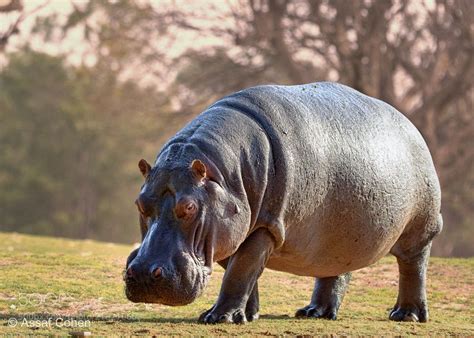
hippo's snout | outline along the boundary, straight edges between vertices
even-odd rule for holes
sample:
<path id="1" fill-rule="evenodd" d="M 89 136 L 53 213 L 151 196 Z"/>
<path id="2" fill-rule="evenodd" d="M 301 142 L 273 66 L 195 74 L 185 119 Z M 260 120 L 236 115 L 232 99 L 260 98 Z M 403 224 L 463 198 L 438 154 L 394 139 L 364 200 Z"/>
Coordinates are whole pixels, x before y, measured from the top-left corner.
<path id="1" fill-rule="evenodd" d="M 124 273 L 125 291 L 127 297 L 131 302 L 157 303 L 174 306 L 186 305 L 194 301 L 200 295 L 206 284 L 208 277 L 206 272 L 197 265 L 189 258 L 183 255 L 174 262 L 162 263 L 164 262 L 144 262 L 138 257 L 134 257 L 129 259 Z M 137 254 L 134 251 L 130 256 Z"/>

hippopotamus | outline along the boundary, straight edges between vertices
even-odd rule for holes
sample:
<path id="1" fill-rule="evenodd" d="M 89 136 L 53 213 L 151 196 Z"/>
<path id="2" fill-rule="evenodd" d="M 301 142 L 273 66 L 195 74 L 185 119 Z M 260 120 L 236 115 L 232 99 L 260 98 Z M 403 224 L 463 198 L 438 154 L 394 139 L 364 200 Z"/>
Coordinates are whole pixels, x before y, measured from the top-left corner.
<path id="1" fill-rule="evenodd" d="M 351 272 L 370 265 L 391 252 L 396 258 L 399 270 L 399 295 L 388 318 L 395 321 L 427 321 L 426 273 L 432 240 L 442 229 L 439 182 L 428 147 L 419 132 L 405 116 L 387 103 L 363 94 L 345 85 L 327 82 L 293 86 L 263 85 L 242 90 L 220 99 L 191 121 L 162 147 L 153 166 L 140 159 L 138 166 L 145 179 L 136 201 L 142 238 L 141 245 L 128 256 L 124 273 L 126 297 L 133 302 L 159 303 L 173 306 L 189 304 L 200 295 L 208 282 L 215 261 L 225 269 L 219 296 L 213 306 L 199 317 L 200 322 L 209 323 L 254 321 L 259 315 L 258 279 L 265 268 L 316 278 L 309 305 L 296 311 L 296 317 L 335 319 L 350 280 Z"/>

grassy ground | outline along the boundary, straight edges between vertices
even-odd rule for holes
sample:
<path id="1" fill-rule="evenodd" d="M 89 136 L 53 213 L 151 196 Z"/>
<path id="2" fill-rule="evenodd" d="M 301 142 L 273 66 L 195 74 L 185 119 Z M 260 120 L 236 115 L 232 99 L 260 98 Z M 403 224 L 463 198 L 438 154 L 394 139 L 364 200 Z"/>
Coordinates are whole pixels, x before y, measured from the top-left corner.
<path id="1" fill-rule="evenodd" d="M 302 335 L 328 334 L 349 335 L 359 334 L 398 335 L 428 334 L 451 335 L 474 335 L 474 259 L 448 259 L 432 258 L 429 269 L 428 294 L 430 305 L 430 322 L 425 324 L 411 323 L 395 323 L 387 320 L 388 309 L 395 302 L 397 290 L 397 267 L 393 257 L 386 257 L 375 265 L 355 272 L 337 321 L 294 319 L 293 312 L 308 303 L 313 283 L 312 279 L 266 270 L 262 276 L 260 284 L 261 320 L 244 325 L 221 324 L 208 326 L 197 324 L 196 319 L 200 312 L 210 307 L 217 296 L 223 271 L 217 266 L 205 295 L 191 305 L 176 308 L 157 305 L 135 304 L 128 302 L 124 295 L 121 277 L 124 262 L 132 247 L 127 246 L 89 241 L 79 241 L 0 233 L 1 250 L 0 255 L 0 334 L 64 334 L 87 331 L 93 334 L 174 335 L 182 334 L 205 335 Z"/>

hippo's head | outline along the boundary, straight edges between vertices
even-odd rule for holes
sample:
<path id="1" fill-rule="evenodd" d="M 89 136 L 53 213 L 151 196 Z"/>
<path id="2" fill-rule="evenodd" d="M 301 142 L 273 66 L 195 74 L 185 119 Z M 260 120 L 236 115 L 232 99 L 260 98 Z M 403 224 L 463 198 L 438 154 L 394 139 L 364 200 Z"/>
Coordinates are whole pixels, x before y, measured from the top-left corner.
<path id="1" fill-rule="evenodd" d="M 132 252 L 128 258 L 124 275 L 127 298 L 134 302 L 157 303 L 169 305 L 184 305 L 190 303 L 201 294 L 207 283 L 210 275 L 213 261 L 218 261 L 227 257 L 234 253 L 245 238 L 250 223 L 247 204 L 241 202 L 230 192 L 219 171 L 208 159 L 179 158 L 179 161 L 164 161 L 162 165 L 159 158 L 153 169 L 144 159 L 139 162 L 139 167 L 146 180 L 136 201 L 140 216 L 140 222 L 142 233 L 142 242 L 140 247 Z"/>

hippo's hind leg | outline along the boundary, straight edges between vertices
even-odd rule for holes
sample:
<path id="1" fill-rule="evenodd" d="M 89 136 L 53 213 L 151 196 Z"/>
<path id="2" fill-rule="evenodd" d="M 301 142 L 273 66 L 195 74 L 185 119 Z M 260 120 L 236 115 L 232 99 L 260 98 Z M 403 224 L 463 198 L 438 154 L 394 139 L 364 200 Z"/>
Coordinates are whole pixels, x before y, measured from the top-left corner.
<path id="1" fill-rule="evenodd" d="M 391 253 L 396 256 L 399 268 L 399 291 L 396 303 L 389 315 L 389 319 L 395 321 L 411 321 L 428 322 L 428 308 L 426 294 L 426 274 L 430 253 L 432 238 L 442 230 L 442 219 L 440 215 L 428 222 L 416 222 L 411 226 L 407 232 L 403 234 L 392 249 Z"/>
<path id="2" fill-rule="evenodd" d="M 323 278 L 316 278 L 315 285 L 310 304 L 305 307 L 298 310 L 295 315 L 297 317 L 301 317 L 324 318 L 334 320 L 337 318 L 337 313 L 342 301 L 351 277 L 351 273 L 349 272 L 339 276 Z"/>
<path id="3" fill-rule="evenodd" d="M 256 281 L 252 291 L 247 301 L 245 312 L 246 317 L 247 321 L 253 321 L 259 319 L 259 300 L 258 285 L 258 281 Z M 230 258 L 225 259 L 217 263 L 225 269 L 226 269 Z M 199 319 L 200 323 L 214 307 L 214 306 L 204 312 L 200 315 Z"/>
<path id="4" fill-rule="evenodd" d="M 390 313 L 389 318 L 395 321 L 415 321 L 426 322 L 428 319 L 428 310 L 426 296 L 426 271 L 428 263 L 428 259 L 431 245 L 429 243 L 419 254 L 408 259 L 404 257 L 397 257 L 399 268 L 399 292 L 397 301 Z"/>

